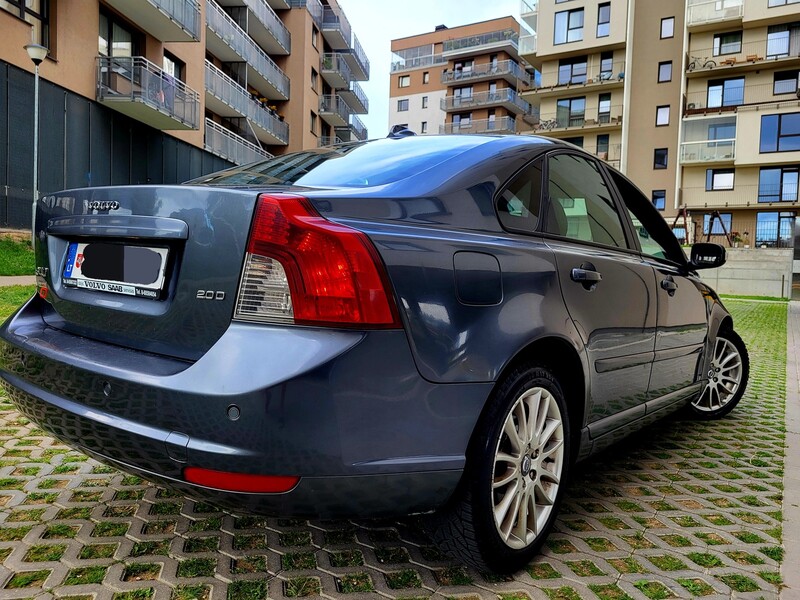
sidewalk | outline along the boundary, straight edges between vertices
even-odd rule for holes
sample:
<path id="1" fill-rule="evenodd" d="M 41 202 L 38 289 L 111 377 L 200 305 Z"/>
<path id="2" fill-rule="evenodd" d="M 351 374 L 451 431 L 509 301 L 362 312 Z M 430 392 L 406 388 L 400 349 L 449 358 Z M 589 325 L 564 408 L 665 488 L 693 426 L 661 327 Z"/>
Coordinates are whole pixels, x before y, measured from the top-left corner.
<path id="1" fill-rule="evenodd" d="M 786 457 L 784 467 L 783 540 L 785 555 L 782 565 L 782 572 L 784 587 L 780 596 L 782 600 L 791 600 L 800 599 L 800 516 L 800 302 L 794 301 L 789 303 L 787 331 L 786 415 Z"/>
<path id="2" fill-rule="evenodd" d="M 35 276 L 31 275 L 29 276 L 0 276 L 0 287 L 12 286 L 21 285 L 35 285 Z"/>

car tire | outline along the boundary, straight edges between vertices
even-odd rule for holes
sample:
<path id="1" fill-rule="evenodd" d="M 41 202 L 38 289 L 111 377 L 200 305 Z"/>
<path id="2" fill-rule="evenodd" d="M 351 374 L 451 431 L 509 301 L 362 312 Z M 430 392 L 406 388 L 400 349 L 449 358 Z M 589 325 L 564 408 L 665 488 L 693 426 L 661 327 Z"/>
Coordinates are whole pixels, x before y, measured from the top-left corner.
<path id="1" fill-rule="evenodd" d="M 749 377 L 749 357 L 745 344 L 739 335 L 731 329 L 725 329 L 718 332 L 713 353 L 708 380 L 702 392 L 689 404 L 689 409 L 696 418 L 705 419 L 718 419 L 730 413 L 739 402 L 745 391 Z"/>
<path id="2" fill-rule="evenodd" d="M 478 570 L 505 573 L 517 572 L 531 561 L 550 532 L 557 514 L 570 466 L 570 426 L 562 387 L 548 368 L 537 365 L 517 368 L 506 376 L 493 393 L 478 425 L 468 450 L 466 468 L 458 489 L 448 505 L 433 517 L 429 531 L 440 548 Z"/>

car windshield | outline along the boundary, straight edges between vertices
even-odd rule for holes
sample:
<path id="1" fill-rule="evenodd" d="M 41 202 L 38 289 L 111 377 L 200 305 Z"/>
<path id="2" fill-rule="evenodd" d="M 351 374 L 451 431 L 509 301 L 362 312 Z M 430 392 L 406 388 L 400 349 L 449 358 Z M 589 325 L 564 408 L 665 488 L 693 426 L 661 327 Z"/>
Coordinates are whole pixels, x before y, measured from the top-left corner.
<path id="1" fill-rule="evenodd" d="M 398 181 L 417 173 L 434 167 L 455 156 L 492 139 L 487 137 L 468 136 L 438 137 L 421 136 L 398 139 L 384 139 L 340 145 L 331 147 L 293 153 L 223 171 L 187 182 L 191 184 L 222 186 L 274 185 L 294 185 L 312 187 L 364 187 L 384 185 Z"/>

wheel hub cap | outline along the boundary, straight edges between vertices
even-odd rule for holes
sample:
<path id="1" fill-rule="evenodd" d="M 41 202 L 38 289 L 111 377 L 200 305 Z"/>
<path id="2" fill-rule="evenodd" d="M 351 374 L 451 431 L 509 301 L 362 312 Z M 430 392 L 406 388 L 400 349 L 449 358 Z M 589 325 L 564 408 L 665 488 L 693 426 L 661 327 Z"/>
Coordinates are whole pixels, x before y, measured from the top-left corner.
<path id="1" fill-rule="evenodd" d="M 522 475 L 527 476 L 531 469 L 531 464 L 532 462 L 530 456 L 525 456 L 522 461 L 521 466 Z"/>

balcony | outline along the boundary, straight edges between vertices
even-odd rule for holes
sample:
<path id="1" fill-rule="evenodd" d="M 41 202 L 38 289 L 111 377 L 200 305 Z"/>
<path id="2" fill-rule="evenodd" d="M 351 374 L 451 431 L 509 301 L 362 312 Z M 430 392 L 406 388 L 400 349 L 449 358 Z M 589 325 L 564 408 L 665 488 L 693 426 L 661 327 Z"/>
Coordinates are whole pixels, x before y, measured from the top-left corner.
<path id="1" fill-rule="evenodd" d="M 261 148 L 227 129 L 210 119 L 206 118 L 205 123 L 205 139 L 204 146 L 206 150 L 238 165 L 246 164 L 263 160 L 273 156 Z"/>
<path id="2" fill-rule="evenodd" d="M 620 169 L 621 152 L 622 144 L 611 144 L 607 146 L 599 148 L 596 146 L 584 146 L 583 150 L 598 157 L 599 158 L 615 168 Z"/>
<path id="3" fill-rule="evenodd" d="M 682 165 L 713 163 L 733 163 L 735 159 L 735 149 L 737 125 L 737 118 L 735 114 L 730 116 L 690 119 L 683 120 L 683 140 L 680 147 L 679 160 Z"/>
<path id="4" fill-rule="evenodd" d="M 394 52 L 391 67 L 391 73 L 431 66 L 446 64 L 449 61 L 440 54 L 433 54 L 408 58 L 402 56 Z"/>
<path id="5" fill-rule="evenodd" d="M 602 65 L 598 55 L 593 55 L 588 62 L 585 75 L 580 77 L 574 76 L 569 80 L 559 83 L 561 76 L 557 66 L 553 67 L 548 62 L 548 68 L 541 71 L 541 85 L 527 92 L 543 96 L 555 96 L 567 94 L 572 95 L 586 93 L 583 89 L 604 87 L 609 89 L 617 87 L 623 87 L 626 67 L 624 60 L 610 61 Z"/>
<path id="6" fill-rule="evenodd" d="M 260 102 L 256 100 L 241 86 L 211 63 L 206 60 L 205 71 L 205 85 L 206 91 L 205 100 L 206 108 L 221 116 L 236 118 L 244 117 L 249 121 L 258 140 L 268 145 L 287 145 L 289 140 L 289 129 L 288 124 L 280 119 L 277 114 L 269 110 Z"/>
<path id="7" fill-rule="evenodd" d="M 139 0 L 135 1 L 127 0 L 106 0 L 106 3 L 140 28 L 159 40 L 163 42 L 175 42 L 200 41 L 200 7 L 197 0 Z"/>
<path id="8" fill-rule="evenodd" d="M 335 130 L 337 137 L 339 137 L 344 141 L 362 141 L 366 140 L 368 135 L 367 130 L 363 123 L 356 115 L 352 115 L 350 121 L 349 127 L 336 127 Z"/>
<path id="9" fill-rule="evenodd" d="M 494 51 L 504 51 L 517 58 L 519 50 L 518 46 L 519 34 L 511 29 L 491 32 L 480 35 L 469 36 L 450 40 L 443 41 L 443 56 L 449 59 Z"/>
<path id="10" fill-rule="evenodd" d="M 520 16 L 524 23 L 534 32 L 538 31 L 538 0 L 520 0 Z M 522 53 L 521 48 L 520 51 Z"/>
<path id="11" fill-rule="evenodd" d="M 769 41 L 765 38 L 744 42 L 736 46 L 732 44 L 730 49 L 738 51 L 723 54 L 715 53 L 714 47 L 690 48 L 686 66 L 687 77 L 715 77 L 732 76 L 741 71 L 753 71 L 765 68 L 776 69 L 795 67 L 800 61 L 797 50 L 790 47 L 789 38 Z"/>
<path id="12" fill-rule="evenodd" d="M 552 113 L 541 115 L 539 122 L 534 125 L 533 132 L 548 135 L 559 133 L 568 133 L 573 136 L 576 131 L 589 131 L 621 128 L 623 120 L 623 105 L 611 105 L 608 112 L 598 112 L 596 108 L 591 112 L 592 116 L 587 118 L 587 113 L 575 113 L 571 114 L 561 113 Z"/>
<path id="13" fill-rule="evenodd" d="M 770 209 L 796 208 L 798 204 L 798 193 L 797 184 L 784 184 L 782 189 L 760 189 L 759 185 L 737 185 L 731 190 L 720 190 L 708 191 L 703 187 L 688 187 L 682 189 L 682 201 L 689 209 L 755 208 Z"/>
<path id="14" fill-rule="evenodd" d="M 349 125 L 349 120 L 353 112 L 347 104 L 341 97 L 332 95 L 325 95 L 320 97 L 319 112 L 320 117 L 329 124 L 335 127 L 344 127 Z"/>
<path id="15" fill-rule="evenodd" d="M 347 60 L 353 74 L 354 79 L 361 81 L 369 80 L 370 72 L 370 63 L 367 56 L 356 35 L 352 35 L 352 50 L 344 54 L 345 60 Z"/>
<path id="16" fill-rule="evenodd" d="M 340 137 L 336 136 L 330 137 L 332 136 L 320 136 L 318 139 L 318 147 L 323 147 L 343 143 L 343 141 Z"/>
<path id="17" fill-rule="evenodd" d="M 537 51 L 537 34 L 533 33 L 535 34 L 521 36 L 519 42 L 519 52 L 520 56 L 524 57 L 528 55 L 535 55 Z"/>
<path id="18" fill-rule="evenodd" d="M 516 122 L 513 117 L 504 116 L 500 118 L 494 119 L 470 120 L 466 123 L 462 122 L 458 123 L 447 123 L 440 127 L 440 133 L 445 134 L 504 134 L 515 133 Z"/>
<path id="19" fill-rule="evenodd" d="M 317 25 L 321 27 L 323 18 L 323 7 L 320 0 L 274 0 L 277 2 L 287 2 L 290 8 L 302 8 L 307 9 L 312 18 Z M 268 0 L 274 9 L 279 7 L 274 6 L 273 0 Z"/>
<path id="20" fill-rule="evenodd" d="M 291 8 L 291 4 L 290 4 L 289 0 L 267 0 L 270 7 L 276 10 L 283 9 L 287 9 Z"/>
<path id="21" fill-rule="evenodd" d="M 507 88 L 491 92 L 482 92 L 473 94 L 469 96 L 448 96 L 441 99 L 440 103 L 441 109 L 447 112 L 451 112 L 462 111 L 466 109 L 485 107 L 503 107 L 512 112 L 518 115 L 528 115 L 533 113 L 533 107 L 519 96 L 513 89 Z"/>
<path id="22" fill-rule="evenodd" d="M 798 86 L 796 80 L 788 80 L 781 82 L 752 85 L 745 84 L 743 91 L 743 97 L 734 99 L 738 102 L 734 105 L 729 99 L 727 103 L 718 95 L 710 95 L 707 89 L 687 93 L 684 114 L 685 116 L 729 113 L 738 111 L 742 107 L 768 103 L 776 105 L 787 102 L 796 104 L 798 100 Z"/>
<path id="23" fill-rule="evenodd" d="M 163 71 L 143 57 L 97 57 L 97 101 L 134 119 L 160 130 L 194 130 L 198 128 L 200 105 L 198 93 Z"/>
<path id="24" fill-rule="evenodd" d="M 357 81 L 352 81 L 348 87 L 339 91 L 338 94 L 348 105 L 351 109 L 353 113 L 360 114 L 366 114 L 369 110 L 369 102 L 366 94 Z"/>
<path id="25" fill-rule="evenodd" d="M 744 11 L 744 0 L 689 0 L 686 14 L 687 27 L 694 31 L 713 30 L 723 23 L 725 27 L 741 23 Z"/>
<path id="26" fill-rule="evenodd" d="M 320 72 L 323 78 L 333 89 L 339 89 L 348 88 L 350 83 L 354 79 L 348 61 L 345 61 L 345 53 L 326 53 L 322 56 Z"/>
<path id="27" fill-rule="evenodd" d="M 281 20 L 270 6 L 266 0 L 215 0 L 219 5 L 229 7 L 239 7 L 244 3 L 248 11 L 247 32 L 267 53 L 275 55 L 288 55 L 291 51 L 291 34 Z"/>
<path id="28" fill-rule="evenodd" d="M 531 76 L 513 60 L 505 60 L 493 64 L 489 63 L 476 65 L 469 69 L 451 70 L 442 71 L 441 82 L 450 85 L 460 85 L 465 82 L 474 82 L 499 79 L 503 79 L 517 87 L 521 85 L 528 87 L 532 85 Z"/>
<path id="29" fill-rule="evenodd" d="M 245 62 L 248 84 L 259 91 L 264 97 L 274 100 L 288 100 L 290 88 L 288 77 L 240 26 L 221 8 L 213 0 L 206 3 L 206 26 L 207 30 L 206 45 L 210 52 L 223 61 L 228 62 Z"/>
<path id="30" fill-rule="evenodd" d="M 341 9 L 334 9 L 328 6 L 324 6 L 321 30 L 326 40 L 333 50 L 345 50 L 349 49 L 352 36 L 352 31 L 351 26 L 344 13 Z"/>

